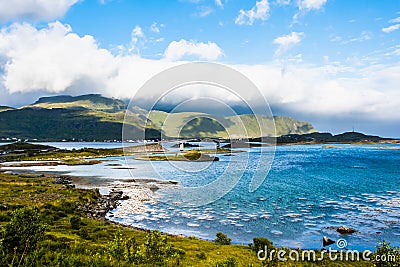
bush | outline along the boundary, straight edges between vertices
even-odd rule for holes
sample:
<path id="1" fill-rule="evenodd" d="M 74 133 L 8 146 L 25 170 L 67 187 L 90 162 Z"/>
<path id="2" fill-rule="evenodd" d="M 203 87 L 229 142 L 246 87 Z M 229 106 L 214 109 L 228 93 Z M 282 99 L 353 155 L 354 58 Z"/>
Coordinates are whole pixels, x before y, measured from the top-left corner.
<path id="1" fill-rule="evenodd" d="M 70 218 L 70 220 L 71 228 L 75 230 L 79 230 L 82 224 L 82 222 L 80 216 L 74 215 Z"/>
<path id="2" fill-rule="evenodd" d="M 124 253 L 124 249 L 125 247 L 123 243 L 123 238 L 121 233 L 119 232 L 121 231 L 117 231 L 114 236 L 114 238 L 108 245 L 109 254 L 113 257 L 118 260 L 122 259 Z"/>
<path id="3" fill-rule="evenodd" d="M 1 245 L 1 249 L 4 254 L 26 255 L 32 252 L 36 247 L 39 241 L 43 239 L 46 228 L 46 226 L 40 218 L 38 209 L 34 208 L 24 207 L 24 208 L 13 211 L 11 220 L 5 225 L 4 230 L 2 234 Z"/>
<path id="4" fill-rule="evenodd" d="M 230 237 L 229 239 L 227 235 L 222 233 L 223 232 L 219 232 L 216 234 L 216 238 L 215 241 L 217 244 L 226 245 L 230 245 L 232 240 Z"/>
<path id="5" fill-rule="evenodd" d="M 89 233 L 87 229 L 85 228 L 80 228 L 78 231 L 78 235 L 82 238 L 88 240 L 92 239 L 91 238 L 89 235 Z"/>
<path id="6" fill-rule="evenodd" d="M 392 247 L 389 242 L 384 241 L 380 241 L 378 244 L 377 248 L 373 255 L 375 260 L 374 262 L 374 266 L 381 267 L 399 267 L 400 265 L 400 251 L 398 247 Z"/>
<path id="7" fill-rule="evenodd" d="M 137 243 L 135 238 L 124 238 L 122 234 L 118 231 L 116 233 L 113 240 L 108 245 L 109 254 L 114 258 L 118 260 L 124 260 L 135 265 L 139 265 L 142 264 L 152 266 L 160 266 L 164 265 L 168 262 L 175 260 L 175 264 L 173 266 L 179 265 L 180 259 L 184 257 L 185 251 L 174 247 L 173 245 L 168 243 L 168 237 L 156 230 L 148 233 L 145 238 L 145 242 L 140 245 Z"/>
<path id="8" fill-rule="evenodd" d="M 269 240 L 266 238 L 259 237 L 257 238 L 253 238 L 253 242 L 252 249 L 257 253 L 261 250 L 265 250 L 265 246 L 269 250 L 273 249 L 273 243 Z"/>
<path id="9" fill-rule="evenodd" d="M 155 230 L 150 232 L 146 237 L 143 246 L 142 253 L 146 260 L 146 263 L 157 265 L 161 265 L 167 260 L 171 258 L 177 258 L 178 260 L 186 254 L 183 250 L 175 248 L 173 245 L 168 243 L 168 236 L 162 235 L 159 231 Z"/>
<path id="10" fill-rule="evenodd" d="M 206 252 L 202 252 L 197 254 L 196 255 L 196 256 L 198 259 L 205 260 L 207 259 L 207 257 L 205 253 Z"/>
<path id="11" fill-rule="evenodd" d="M 219 261 L 216 263 L 216 267 L 237 267 L 238 265 L 237 261 L 235 257 L 230 257 L 224 261 Z"/>

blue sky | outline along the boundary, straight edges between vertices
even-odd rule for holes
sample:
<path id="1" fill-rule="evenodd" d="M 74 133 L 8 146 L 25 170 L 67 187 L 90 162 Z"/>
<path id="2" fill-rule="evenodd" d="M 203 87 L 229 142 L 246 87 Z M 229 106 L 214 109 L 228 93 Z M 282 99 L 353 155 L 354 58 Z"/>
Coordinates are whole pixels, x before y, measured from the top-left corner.
<path id="1" fill-rule="evenodd" d="M 82 36 L 87 34 L 95 36 L 101 47 L 111 49 L 117 45 L 131 43 L 131 32 L 137 25 L 141 28 L 147 40 L 138 45 L 141 55 L 150 58 L 161 58 L 167 46 L 170 42 L 182 39 L 200 42 L 214 42 L 223 49 L 225 55 L 218 60 L 222 62 L 246 64 L 260 64 L 278 59 L 274 55 L 278 45 L 273 42 L 278 37 L 294 32 L 304 32 L 301 43 L 293 47 L 285 56 L 302 54 L 302 59 L 311 64 L 324 64 L 324 56 L 329 56 L 331 60 L 345 63 L 349 58 L 371 56 L 380 52 L 385 52 L 398 44 L 400 31 L 394 31 L 389 34 L 382 31 L 383 28 L 391 26 L 390 20 L 400 17 L 400 1 L 327 1 L 313 9 L 304 11 L 300 15 L 297 1 L 292 1 L 287 6 L 276 1 L 270 1 L 266 19 L 255 19 L 252 25 L 238 25 L 235 21 L 241 10 L 248 11 L 255 5 L 256 1 L 221 0 L 223 7 L 218 6 L 214 0 L 140 1 L 123 1 L 109 1 L 103 4 L 95 1 L 83 1 L 74 5 L 60 21 L 71 25 L 74 31 Z M 151 25 L 155 25 L 160 32 L 150 31 Z M 297 21 L 292 18 L 299 13 Z M 392 61 L 392 57 L 381 60 Z"/>
<path id="2" fill-rule="evenodd" d="M 1 105 L 20 106 L 31 102 L 42 95 L 66 94 L 101 93 L 107 96 L 131 98 L 133 88 L 138 88 L 149 78 L 164 69 L 188 61 L 208 61 L 226 64 L 244 73 L 258 86 L 270 103 L 274 113 L 311 121 L 319 130 L 337 132 L 351 129 L 354 124 L 358 130 L 369 133 L 399 137 L 400 107 L 400 0 L 364 1 L 322 0 L 192 0 L 146 1 L 110 0 L 52 0 L 0 1 L 0 89 Z"/>

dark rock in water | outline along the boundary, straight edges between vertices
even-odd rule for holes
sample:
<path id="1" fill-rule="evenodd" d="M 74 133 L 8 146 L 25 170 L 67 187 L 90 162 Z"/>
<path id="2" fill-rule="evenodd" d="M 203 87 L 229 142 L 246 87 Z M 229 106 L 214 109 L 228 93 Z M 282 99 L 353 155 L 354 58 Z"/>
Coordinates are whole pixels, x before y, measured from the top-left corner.
<path id="1" fill-rule="evenodd" d="M 160 189 L 159 186 L 158 186 L 155 184 L 151 184 L 147 186 L 150 187 L 148 188 L 154 192 Z"/>
<path id="2" fill-rule="evenodd" d="M 54 182 L 55 184 L 59 184 L 68 185 L 72 184 L 72 182 L 69 178 L 64 176 L 59 176 L 61 177 L 56 178 Z"/>
<path id="3" fill-rule="evenodd" d="M 327 246 L 331 245 L 335 243 L 335 241 L 325 236 L 323 238 L 323 245 L 324 247 Z"/>
<path id="4" fill-rule="evenodd" d="M 98 189 L 93 189 L 98 195 L 97 201 L 94 203 L 85 205 L 82 209 L 89 217 L 101 220 L 104 220 L 107 213 L 111 210 L 115 209 L 121 203 L 118 201 L 129 199 L 129 196 L 123 196 L 123 192 L 121 191 L 113 191 L 108 194 L 110 195 L 100 195 Z"/>
<path id="5" fill-rule="evenodd" d="M 356 232 L 356 230 L 348 227 L 346 226 L 341 226 L 337 228 L 336 231 L 343 235 L 345 235 L 352 234 Z"/>

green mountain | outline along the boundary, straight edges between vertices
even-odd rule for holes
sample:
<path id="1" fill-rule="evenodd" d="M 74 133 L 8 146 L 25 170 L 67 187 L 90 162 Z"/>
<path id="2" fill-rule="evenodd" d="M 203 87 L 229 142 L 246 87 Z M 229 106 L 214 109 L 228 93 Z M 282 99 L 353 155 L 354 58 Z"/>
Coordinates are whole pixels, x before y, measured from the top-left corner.
<path id="1" fill-rule="evenodd" d="M 89 95 L 76 96 L 76 97 L 65 95 L 56 96 L 50 97 L 43 97 L 38 100 L 33 104 L 29 106 L 34 107 L 39 107 L 48 109 L 55 108 L 82 108 L 101 111 L 108 112 L 114 112 L 123 111 L 127 108 L 127 104 L 120 100 L 107 98 L 102 96 L 99 94 L 87 94 Z"/>
<path id="2" fill-rule="evenodd" d="M 288 117 L 278 116 L 273 117 L 261 115 L 250 115 L 246 114 L 242 115 L 221 117 L 222 116 L 213 116 L 203 113 L 186 112 L 176 113 L 168 113 L 161 111 L 152 111 L 148 117 L 156 129 L 161 129 L 166 136 L 175 137 L 191 138 L 206 137 L 235 138 L 241 138 L 246 137 L 253 138 L 263 136 L 279 136 L 287 134 L 301 134 L 315 132 L 315 128 L 308 122 L 301 122 Z M 264 130 L 261 134 L 260 125 L 263 125 Z M 274 121 L 275 123 L 276 133 L 274 127 Z"/>
<path id="3" fill-rule="evenodd" d="M 126 118 L 126 128 L 134 136 L 138 136 L 145 130 L 147 139 L 160 139 L 162 131 L 164 137 L 199 138 L 204 137 L 235 138 L 267 136 L 278 136 L 286 134 L 298 134 L 311 133 L 316 131 L 310 123 L 297 121 L 291 118 L 283 117 L 270 117 L 259 115 L 244 115 L 225 117 L 193 112 L 169 113 L 161 111 L 151 111 L 147 119 L 147 111 L 138 107 L 134 107 L 127 111 L 127 104 L 120 100 L 108 98 L 96 94 L 77 96 L 62 96 L 44 97 L 32 104 L 18 109 L 6 107 L 0 107 L 0 140 L 8 138 L 27 139 L 36 139 L 45 141 L 74 140 L 83 140 L 87 141 L 98 140 L 121 140 L 122 131 L 124 119 Z M 261 133 L 257 122 L 261 122 L 266 130 Z M 276 134 L 273 125 L 274 121 L 276 125 Z"/>

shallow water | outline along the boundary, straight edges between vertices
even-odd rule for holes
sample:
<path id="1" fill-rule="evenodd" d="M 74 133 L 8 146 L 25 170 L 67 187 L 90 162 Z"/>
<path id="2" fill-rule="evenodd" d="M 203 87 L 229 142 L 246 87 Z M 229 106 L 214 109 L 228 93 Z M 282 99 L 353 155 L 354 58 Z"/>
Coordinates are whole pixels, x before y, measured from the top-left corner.
<path id="1" fill-rule="evenodd" d="M 154 229 L 176 234 L 192 235 L 207 239 L 214 239 L 216 232 L 222 231 L 232 238 L 235 243 L 250 243 L 253 237 L 267 237 L 277 244 L 282 246 L 318 249 L 322 247 L 322 236 L 326 235 L 333 239 L 344 238 L 328 227 L 345 225 L 357 229 L 357 233 L 344 237 L 348 242 L 350 249 L 374 249 L 378 240 L 384 239 L 395 245 L 400 245 L 400 150 L 386 148 L 400 148 L 400 145 L 339 145 L 343 148 L 324 149 L 321 145 L 296 145 L 277 147 L 274 161 L 270 172 L 261 187 L 251 194 L 248 190 L 253 171 L 250 167 L 231 192 L 213 203 L 200 207 L 184 207 L 159 202 L 150 206 L 146 214 L 128 214 L 123 217 L 110 219 L 139 227 Z M 146 162 L 128 159 L 128 166 L 135 169 L 116 168 L 115 164 L 126 166 L 125 158 L 121 157 L 108 158 L 109 161 L 97 165 L 83 166 L 32 167 L 28 169 L 39 171 L 61 172 L 79 176 L 97 177 L 89 181 L 100 185 L 103 179 L 129 178 L 158 178 L 179 181 L 181 185 L 191 187 L 204 185 L 212 181 L 224 171 L 235 171 L 227 167 L 230 162 L 239 167 L 241 162 L 248 156 L 256 162 L 262 148 L 251 148 L 248 153 L 238 153 L 231 157 L 220 155 L 221 161 L 209 163 L 201 172 L 183 173 L 171 166 L 169 162 Z M 196 169 L 200 163 L 181 163 L 187 169 Z M 155 177 L 151 164 L 161 176 Z M 161 199 L 163 195 L 159 192 Z"/>

